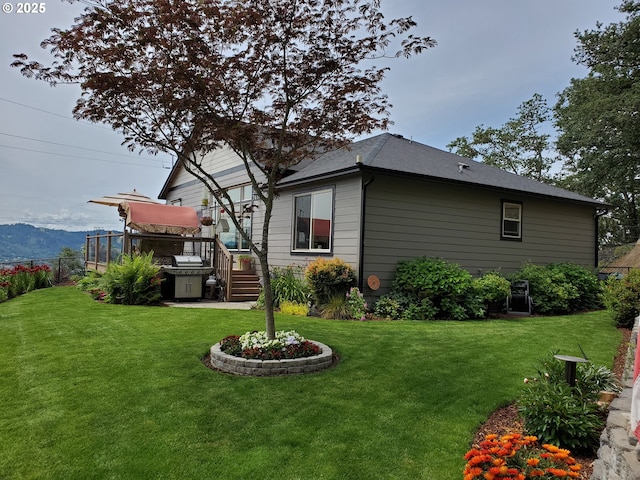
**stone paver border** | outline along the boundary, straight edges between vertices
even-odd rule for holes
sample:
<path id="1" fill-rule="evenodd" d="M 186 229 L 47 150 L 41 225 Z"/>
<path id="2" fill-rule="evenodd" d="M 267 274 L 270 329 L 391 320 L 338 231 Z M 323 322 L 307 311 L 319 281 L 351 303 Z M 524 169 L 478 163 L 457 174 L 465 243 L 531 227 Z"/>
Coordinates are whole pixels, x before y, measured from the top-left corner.
<path id="1" fill-rule="evenodd" d="M 315 356 L 302 358 L 281 360 L 262 360 L 246 359 L 230 355 L 221 351 L 219 342 L 210 348 L 210 362 L 212 367 L 221 371 L 237 375 L 258 376 L 270 376 L 298 374 L 317 372 L 330 367 L 333 361 L 333 353 L 331 348 L 322 343 L 311 340 L 308 341 L 316 345 L 321 349 L 321 353 Z"/>

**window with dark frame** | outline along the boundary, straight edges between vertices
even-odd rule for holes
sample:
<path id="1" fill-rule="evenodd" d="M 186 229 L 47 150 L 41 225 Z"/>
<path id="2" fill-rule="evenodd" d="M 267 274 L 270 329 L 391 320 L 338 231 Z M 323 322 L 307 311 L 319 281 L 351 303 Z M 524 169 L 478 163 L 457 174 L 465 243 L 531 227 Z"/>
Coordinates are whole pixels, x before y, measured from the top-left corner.
<path id="1" fill-rule="evenodd" d="M 514 240 L 522 240 L 522 203 L 510 201 L 502 201 L 502 211 L 501 234 L 501 239 Z"/>
<path id="2" fill-rule="evenodd" d="M 333 194 L 331 189 L 297 195 L 294 198 L 294 222 L 292 248 L 294 252 L 301 251 L 330 252 L 332 247 L 332 228 Z"/>

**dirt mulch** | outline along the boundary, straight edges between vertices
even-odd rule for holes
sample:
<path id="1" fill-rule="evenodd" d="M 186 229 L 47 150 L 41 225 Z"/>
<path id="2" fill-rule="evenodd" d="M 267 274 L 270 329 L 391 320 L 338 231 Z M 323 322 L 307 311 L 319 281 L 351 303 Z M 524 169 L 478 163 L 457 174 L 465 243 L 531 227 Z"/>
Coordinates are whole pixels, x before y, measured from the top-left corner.
<path id="1" fill-rule="evenodd" d="M 511 433 L 516 433 L 525 434 L 524 425 L 515 405 L 509 405 L 495 411 L 477 431 L 473 441 L 473 446 L 477 446 L 485 438 L 487 434 L 496 434 L 499 436 Z M 618 379 L 622 379 L 624 372 L 628 347 L 631 336 L 631 329 L 619 329 L 624 336 L 618 347 L 612 370 Z M 593 463 L 597 457 L 595 452 L 590 456 L 575 456 L 576 461 L 581 464 L 581 479 L 586 480 L 590 478 L 593 470 Z"/>

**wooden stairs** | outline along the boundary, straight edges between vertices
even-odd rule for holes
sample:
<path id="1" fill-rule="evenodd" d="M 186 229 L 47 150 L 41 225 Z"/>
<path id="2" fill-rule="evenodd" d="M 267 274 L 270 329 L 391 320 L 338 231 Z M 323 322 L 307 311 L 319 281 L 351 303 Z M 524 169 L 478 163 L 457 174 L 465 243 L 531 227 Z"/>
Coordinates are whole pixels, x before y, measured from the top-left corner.
<path id="1" fill-rule="evenodd" d="M 257 300 L 261 290 L 259 279 L 254 270 L 232 270 L 231 275 L 231 290 L 230 297 L 227 301 L 232 302 L 251 301 L 255 301 Z"/>

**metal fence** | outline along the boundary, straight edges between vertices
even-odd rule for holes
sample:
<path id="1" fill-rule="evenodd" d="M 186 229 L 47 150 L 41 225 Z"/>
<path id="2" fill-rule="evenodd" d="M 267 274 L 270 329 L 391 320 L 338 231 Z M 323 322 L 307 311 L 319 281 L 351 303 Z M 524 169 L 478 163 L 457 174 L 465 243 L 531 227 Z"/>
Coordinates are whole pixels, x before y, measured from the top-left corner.
<path id="1" fill-rule="evenodd" d="M 78 256 L 35 259 L 12 261 L 0 261 L 0 270 L 10 269 L 18 265 L 22 265 L 30 267 L 41 265 L 48 265 L 52 271 L 52 281 L 54 285 L 66 284 L 70 282 L 74 276 L 83 276 L 85 273 L 84 258 L 83 254 Z"/>

